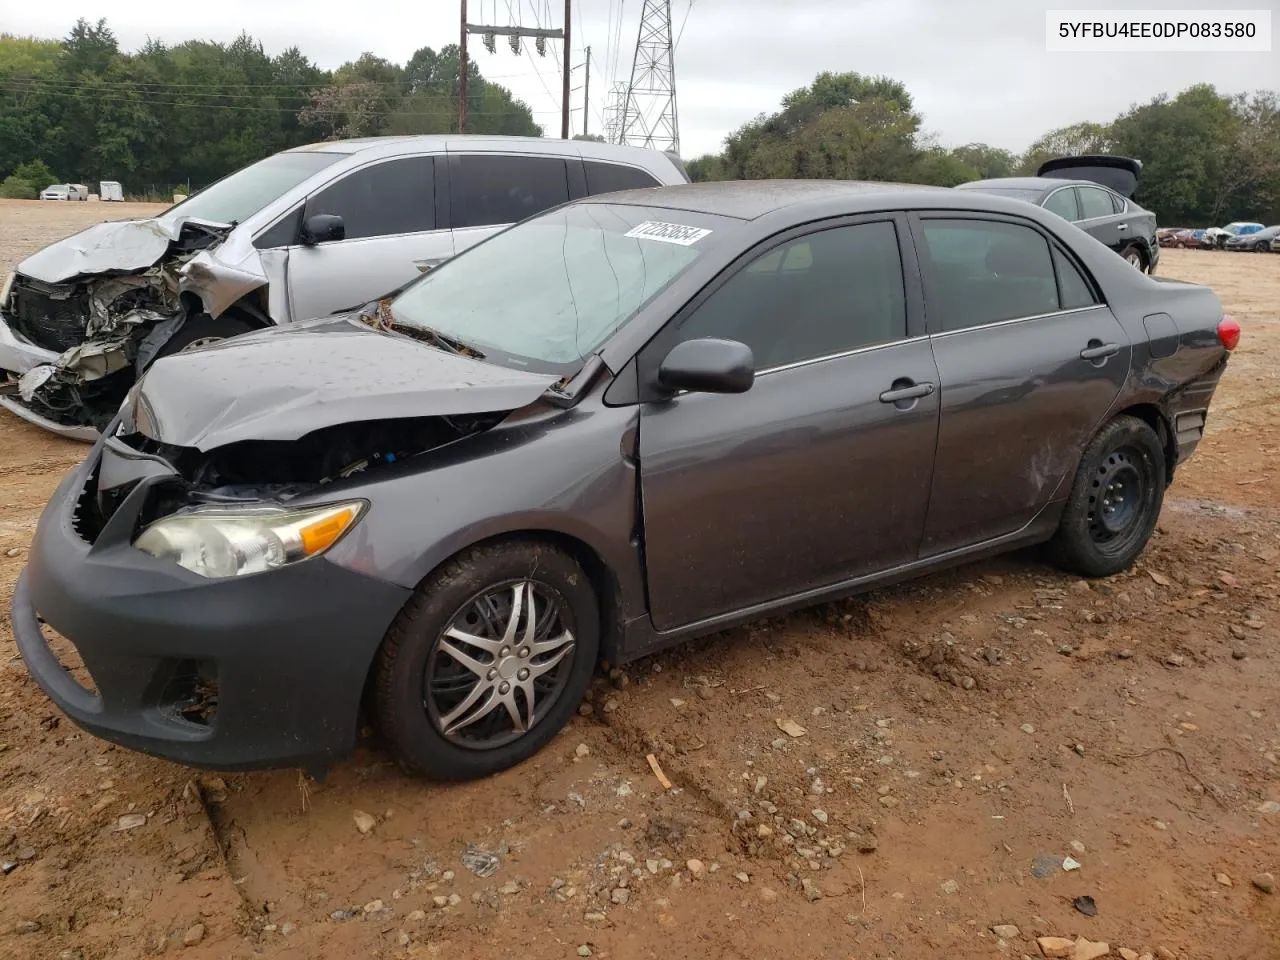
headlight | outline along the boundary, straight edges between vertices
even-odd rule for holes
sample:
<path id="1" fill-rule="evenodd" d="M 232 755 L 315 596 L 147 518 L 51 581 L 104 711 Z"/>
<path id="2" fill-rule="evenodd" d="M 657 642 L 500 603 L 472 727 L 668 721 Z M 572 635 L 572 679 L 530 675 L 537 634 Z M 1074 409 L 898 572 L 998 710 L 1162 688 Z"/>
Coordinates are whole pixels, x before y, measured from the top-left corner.
<path id="1" fill-rule="evenodd" d="M 162 519 L 149 525 L 133 542 L 137 548 L 159 559 L 170 560 L 182 567 L 207 578 L 227 578 L 269 571 L 325 552 L 356 523 L 367 506 L 362 500 L 307 510 L 202 508 Z"/>
<path id="2" fill-rule="evenodd" d="M 10 272 L 0 287 L 0 308 L 4 307 L 7 302 L 16 278 L 16 272 Z"/>

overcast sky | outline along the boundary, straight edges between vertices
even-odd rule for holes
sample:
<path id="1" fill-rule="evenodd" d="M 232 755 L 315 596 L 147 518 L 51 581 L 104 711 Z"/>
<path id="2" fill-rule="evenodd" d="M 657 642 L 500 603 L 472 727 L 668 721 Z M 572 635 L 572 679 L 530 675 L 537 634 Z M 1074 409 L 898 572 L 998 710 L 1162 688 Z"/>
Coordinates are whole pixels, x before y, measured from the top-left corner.
<path id="1" fill-rule="evenodd" d="M 1280 22 L 1280 0 L 1165 0 L 1161 3 L 1073 0 L 671 0 L 678 41 L 676 60 L 682 154 L 688 158 L 719 149 L 725 135 L 760 112 L 775 110 L 781 97 L 825 70 L 885 74 L 905 83 L 931 132 L 948 147 L 978 141 L 1019 151 L 1048 129 L 1084 120 L 1107 121 L 1134 103 L 1205 81 L 1226 92 L 1280 87 L 1280 42 L 1274 40 L 1272 53 L 1052 54 L 1045 51 L 1045 9 L 1244 8 L 1273 10 L 1273 33 Z M 82 9 L 66 4 L 6 4 L 0 31 L 52 37 L 64 36 L 78 16 L 105 17 L 125 49 L 134 50 L 150 36 L 172 44 L 193 38 L 231 41 L 243 29 L 261 41 L 270 55 L 295 44 L 323 68 L 332 68 L 369 50 L 401 64 L 422 45 L 437 48 L 459 40 L 458 0 L 229 0 L 175 5 L 167 0 L 97 0 Z M 592 46 L 590 130 L 598 134 L 611 81 L 627 79 L 643 0 L 574 0 L 573 63 L 582 62 L 584 45 Z M 530 106 L 548 135 L 559 136 L 559 78 L 551 49 L 543 60 L 530 51 L 518 58 L 500 41 L 495 55 L 486 52 L 476 37 L 470 46 L 482 74 L 506 85 Z M 469 21 L 561 26 L 564 0 L 470 0 Z M 573 113 L 574 133 L 582 131 L 582 110 Z"/>

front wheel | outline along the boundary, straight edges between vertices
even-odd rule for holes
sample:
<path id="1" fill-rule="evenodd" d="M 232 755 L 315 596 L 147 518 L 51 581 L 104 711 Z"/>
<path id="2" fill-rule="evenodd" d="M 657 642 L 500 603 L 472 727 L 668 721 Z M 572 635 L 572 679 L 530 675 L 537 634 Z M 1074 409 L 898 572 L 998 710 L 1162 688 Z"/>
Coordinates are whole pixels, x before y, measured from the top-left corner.
<path id="1" fill-rule="evenodd" d="M 397 759 L 406 770 L 438 780 L 468 780 L 490 775 L 527 759 L 549 742 L 571 718 L 587 689 L 597 658 L 600 639 L 599 600 L 581 567 L 570 555 L 556 547 L 533 541 L 503 541 L 466 550 L 423 582 L 392 624 L 377 655 L 374 676 L 374 706 L 379 728 Z"/>
<path id="2" fill-rule="evenodd" d="M 253 325 L 237 316 L 224 314 L 216 318 L 201 313 L 189 317 L 179 330 L 160 348 L 156 355 L 156 359 L 201 348 L 250 331 L 254 329 Z"/>
<path id="3" fill-rule="evenodd" d="M 1055 563 L 1068 571 L 1087 577 L 1107 577 L 1128 569 L 1144 549 L 1153 532 L 1161 510 L 1167 475 L 1164 451 L 1156 431 L 1144 421 L 1128 415 L 1118 417 L 1102 428 L 1085 450 L 1057 531 L 1049 547 Z"/>

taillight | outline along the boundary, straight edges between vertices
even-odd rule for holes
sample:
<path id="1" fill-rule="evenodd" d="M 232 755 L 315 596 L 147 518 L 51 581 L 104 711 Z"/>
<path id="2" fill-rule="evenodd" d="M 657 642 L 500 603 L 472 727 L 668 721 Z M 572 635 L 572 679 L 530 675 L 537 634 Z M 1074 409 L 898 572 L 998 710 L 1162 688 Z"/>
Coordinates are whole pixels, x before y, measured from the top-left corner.
<path id="1" fill-rule="evenodd" d="M 1239 343 L 1241 332 L 1240 324 L 1230 314 L 1224 314 L 1217 327 L 1217 336 L 1222 346 L 1228 351 L 1233 351 Z"/>

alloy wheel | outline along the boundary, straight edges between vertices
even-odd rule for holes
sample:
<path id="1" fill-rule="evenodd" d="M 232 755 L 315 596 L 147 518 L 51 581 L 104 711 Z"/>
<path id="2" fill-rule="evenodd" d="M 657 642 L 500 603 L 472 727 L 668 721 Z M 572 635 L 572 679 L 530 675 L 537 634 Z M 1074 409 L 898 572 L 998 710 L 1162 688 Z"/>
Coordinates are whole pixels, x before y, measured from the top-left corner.
<path id="1" fill-rule="evenodd" d="M 557 591 L 537 581 L 523 580 L 489 587 L 460 608 L 436 642 L 426 664 L 423 685 L 424 706 L 435 729 L 450 742 L 469 749 L 491 750 L 515 741 L 541 722 L 564 693 L 573 665 L 576 645 L 567 604 Z"/>
<path id="2" fill-rule="evenodd" d="M 1141 254 L 1135 251 L 1127 255 L 1126 258 L 1127 262 L 1136 269 L 1142 271 L 1142 259 Z"/>
<path id="3" fill-rule="evenodd" d="M 176 352 L 180 353 L 189 352 L 221 341 L 226 338 L 214 336 L 198 338 L 185 345 Z"/>

